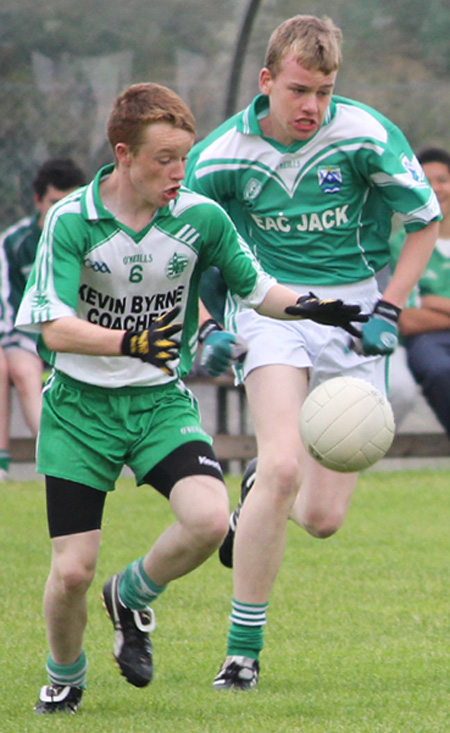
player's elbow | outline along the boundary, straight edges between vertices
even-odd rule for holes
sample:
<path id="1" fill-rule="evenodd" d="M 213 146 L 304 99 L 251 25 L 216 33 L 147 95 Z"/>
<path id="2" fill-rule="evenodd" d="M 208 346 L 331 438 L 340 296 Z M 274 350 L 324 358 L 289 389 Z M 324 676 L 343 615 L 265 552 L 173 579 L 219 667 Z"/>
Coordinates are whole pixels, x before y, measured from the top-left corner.
<path id="1" fill-rule="evenodd" d="M 57 352 L 58 351 L 62 352 L 66 350 L 65 345 L 63 329 L 61 327 L 61 319 L 56 319 L 58 320 L 49 321 L 42 324 L 41 334 L 45 344 L 49 350 Z"/>

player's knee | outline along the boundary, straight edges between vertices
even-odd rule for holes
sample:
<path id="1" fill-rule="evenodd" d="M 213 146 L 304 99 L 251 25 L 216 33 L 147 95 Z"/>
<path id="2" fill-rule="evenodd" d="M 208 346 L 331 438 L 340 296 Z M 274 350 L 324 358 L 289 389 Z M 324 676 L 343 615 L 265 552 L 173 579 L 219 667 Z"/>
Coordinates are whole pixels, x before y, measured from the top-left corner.
<path id="1" fill-rule="evenodd" d="M 95 567 L 94 565 L 71 561 L 70 563 L 66 563 L 60 564 L 58 568 L 54 571 L 53 575 L 59 586 L 61 592 L 68 595 L 79 594 L 83 594 L 87 591 L 93 580 L 95 572 Z"/>
<path id="2" fill-rule="evenodd" d="M 289 502 L 293 500 L 297 494 L 300 483 L 300 464 L 296 457 L 290 456 L 285 458 L 281 457 L 271 465 L 271 474 L 272 478 L 269 482 L 274 490 L 275 494 L 281 502 Z"/>
<path id="3" fill-rule="evenodd" d="M 228 506 L 224 505 L 204 509 L 197 514 L 195 521 L 191 525 L 190 530 L 194 537 L 194 540 L 198 547 L 213 551 L 219 547 L 228 532 L 229 524 L 229 515 Z"/>
<path id="4" fill-rule="evenodd" d="M 322 513 L 319 511 L 311 511 L 303 520 L 302 525 L 307 532 L 314 537 L 320 539 L 325 539 L 330 537 L 338 531 L 342 525 L 345 517 L 345 515 L 338 512 L 332 513 Z"/>
<path id="5" fill-rule="evenodd" d="M 10 363 L 10 375 L 13 382 L 16 388 L 20 391 L 26 389 L 30 378 L 30 373 L 28 368 L 27 370 L 27 363 L 22 363 L 17 360 Z"/>

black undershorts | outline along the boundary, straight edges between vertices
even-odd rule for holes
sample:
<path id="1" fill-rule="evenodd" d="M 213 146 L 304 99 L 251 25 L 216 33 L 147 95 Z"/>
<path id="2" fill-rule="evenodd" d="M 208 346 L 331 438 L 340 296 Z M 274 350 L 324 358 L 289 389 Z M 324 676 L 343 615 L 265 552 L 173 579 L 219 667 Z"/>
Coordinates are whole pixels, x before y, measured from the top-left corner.
<path id="1" fill-rule="evenodd" d="M 105 500 L 108 493 L 76 482 L 46 475 L 47 515 L 50 538 L 101 529 Z M 149 484 L 168 499 L 174 485 L 182 478 L 193 475 L 208 475 L 223 481 L 222 470 L 212 448 L 203 441 L 192 441 L 182 445 L 161 461 L 145 476 L 144 482 Z"/>

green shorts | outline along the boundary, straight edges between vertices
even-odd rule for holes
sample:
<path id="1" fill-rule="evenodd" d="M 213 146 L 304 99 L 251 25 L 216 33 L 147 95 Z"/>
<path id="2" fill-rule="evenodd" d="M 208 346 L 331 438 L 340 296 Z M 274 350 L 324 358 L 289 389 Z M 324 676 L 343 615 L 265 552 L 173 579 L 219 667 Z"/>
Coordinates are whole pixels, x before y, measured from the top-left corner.
<path id="1" fill-rule="evenodd" d="M 37 450 L 37 471 L 43 474 L 76 482 L 104 491 L 112 491 L 125 464 L 135 473 L 137 485 L 144 483 L 144 478 L 153 467 L 178 447 L 192 441 L 203 441 L 212 446 L 212 439 L 201 427 L 197 402 L 191 391 L 180 381 L 154 387 L 128 387 L 109 389 L 82 383 L 59 372 L 52 374 L 44 387 L 42 414 Z"/>

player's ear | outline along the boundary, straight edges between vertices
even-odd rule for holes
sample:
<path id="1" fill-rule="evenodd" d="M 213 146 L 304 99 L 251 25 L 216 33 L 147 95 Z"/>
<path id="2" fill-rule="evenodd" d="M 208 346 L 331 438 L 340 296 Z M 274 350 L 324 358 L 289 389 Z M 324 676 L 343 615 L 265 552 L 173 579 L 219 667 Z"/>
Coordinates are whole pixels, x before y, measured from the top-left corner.
<path id="1" fill-rule="evenodd" d="M 259 77 L 259 87 L 262 94 L 268 95 L 270 92 L 273 80 L 273 77 L 271 72 L 267 67 L 263 67 L 260 72 Z"/>
<path id="2" fill-rule="evenodd" d="M 130 147 L 125 143 L 117 143 L 114 150 L 116 160 L 123 165 L 128 166 L 130 163 L 132 155 L 131 154 Z"/>

